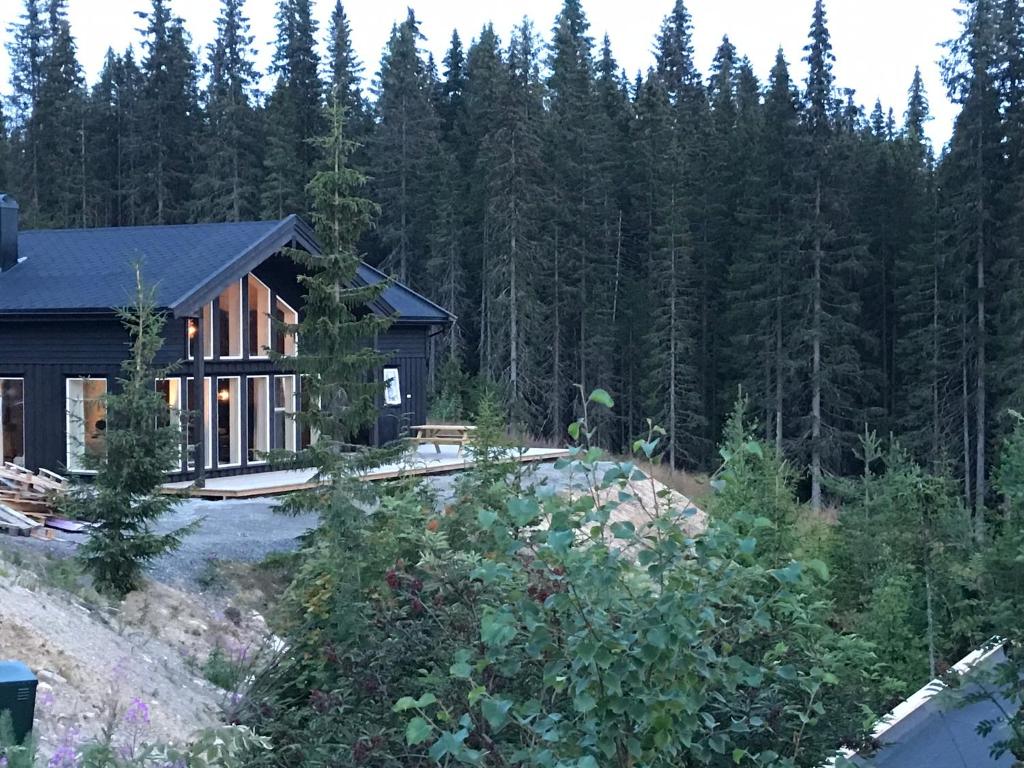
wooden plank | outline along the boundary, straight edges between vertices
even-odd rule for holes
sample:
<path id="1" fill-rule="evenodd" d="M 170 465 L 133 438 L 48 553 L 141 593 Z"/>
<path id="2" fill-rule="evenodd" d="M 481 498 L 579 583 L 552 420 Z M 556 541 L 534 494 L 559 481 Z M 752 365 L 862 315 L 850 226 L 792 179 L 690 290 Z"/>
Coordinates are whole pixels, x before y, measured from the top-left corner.
<path id="1" fill-rule="evenodd" d="M 36 529 L 41 527 L 40 524 L 7 505 L 0 504 L 0 531 L 12 535 L 29 535 Z"/>
<path id="2" fill-rule="evenodd" d="M 162 488 L 163 493 L 182 496 L 217 500 L 250 498 L 281 495 L 293 492 L 308 490 L 318 487 L 317 483 L 306 481 L 286 482 L 265 486 L 258 486 L 258 474 L 248 475 L 255 481 L 253 485 L 243 488 L 194 487 Z M 375 482 L 406 477 L 412 477 L 445 474 L 471 469 L 475 462 L 471 456 L 439 463 L 414 464 L 393 469 L 370 471 L 361 475 L 361 479 L 368 482 Z M 568 455 L 568 451 L 560 449 L 552 449 L 531 453 L 516 454 L 508 457 L 509 462 L 524 464 L 551 461 Z M 207 482 L 216 483 L 216 479 Z"/>

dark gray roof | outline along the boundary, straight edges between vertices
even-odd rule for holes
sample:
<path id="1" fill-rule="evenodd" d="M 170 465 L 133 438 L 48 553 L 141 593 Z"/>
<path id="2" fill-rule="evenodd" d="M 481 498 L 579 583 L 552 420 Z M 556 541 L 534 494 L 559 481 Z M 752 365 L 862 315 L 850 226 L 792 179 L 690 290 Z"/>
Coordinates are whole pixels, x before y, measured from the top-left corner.
<path id="1" fill-rule="evenodd" d="M 853 758 L 852 765 L 877 768 L 1008 768 L 1014 764 L 1014 757 L 1008 753 L 995 760 L 989 755 L 993 744 L 1007 737 L 1009 729 L 1002 715 L 1015 712 L 1015 705 L 1001 696 L 995 686 L 986 685 L 986 689 L 994 694 L 995 700 L 971 696 L 981 690 L 982 682 L 993 667 L 1006 659 L 1001 650 L 993 654 L 966 676 L 960 688 L 949 689 L 932 684 L 930 698 L 891 728 L 880 739 L 880 750 L 868 757 L 858 755 Z M 998 722 L 990 735 L 981 736 L 976 727 L 985 719 Z"/>
<path id="2" fill-rule="evenodd" d="M 131 302 L 135 283 L 132 265 L 141 264 L 145 283 L 154 290 L 157 304 L 180 316 L 192 313 L 216 296 L 229 284 L 287 245 L 294 244 L 316 253 L 321 251 L 310 227 L 296 216 L 274 221 L 59 230 L 31 230 L 18 233 L 19 264 L 0 274 L 0 314 L 31 314 L 108 311 Z M 398 316 L 399 321 L 445 324 L 452 320 L 450 313 L 404 285 L 393 281 L 373 307 L 377 311 Z M 364 264 L 359 269 L 359 280 L 371 284 L 387 278 L 382 273 Z"/>

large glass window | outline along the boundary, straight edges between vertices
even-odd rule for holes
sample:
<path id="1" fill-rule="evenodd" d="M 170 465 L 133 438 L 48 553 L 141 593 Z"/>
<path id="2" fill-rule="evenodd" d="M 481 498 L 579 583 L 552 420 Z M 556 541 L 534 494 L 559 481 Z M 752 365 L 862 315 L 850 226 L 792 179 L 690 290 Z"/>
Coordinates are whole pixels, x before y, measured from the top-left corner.
<path id="1" fill-rule="evenodd" d="M 218 336 L 217 353 L 219 357 L 242 357 L 242 306 L 241 281 L 229 285 L 222 293 L 217 301 L 218 315 Z"/>
<path id="2" fill-rule="evenodd" d="M 268 287 L 253 275 L 248 275 L 248 353 L 250 357 L 266 357 L 270 348 L 271 340 L 271 293 Z"/>
<path id="3" fill-rule="evenodd" d="M 204 340 L 205 358 L 212 358 L 213 354 L 212 309 L 212 305 L 205 305 L 202 311 L 202 319 L 204 334 Z M 186 322 L 187 342 L 188 346 L 187 353 L 189 359 L 193 358 L 195 354 L 195 343 L 198 336 L 198 322 L 200 321 L 195 318 L 188 318 Z"/>
<path id="4" fill-rule="evenodd" d="M 67 380 L 66 388 L 67 402 L 67 467 L 72 471 L 82 471 L 92 469 L 91 463 L 105 451 L 106 411 L 105 397 L 107 390 L 107 380 L 99 378 L 72 378 Z"/>
<path id="5" fill-rule="evenodd" d="M 266 461 L 266 455 L 270 449 L 270 413 L 269 376 L 248 377 L 247 384 L 247 463 L 261 463 Z"/>
<path id="6" fill-rule="evenodd" d="M 205 392 L 203 422 L 206 437 L 205 441 L 204 462 L 205 468 L 210 469 L 212 465 L 212 457 L 214 448 L 212 444 L 212 409 L 210 393 L 210 387 L 211 381 L 210 377 L 205 377 L 204 382 Z M 188 466 L 190 470 L 195 468 L 195 438 L 191 414 L 186 420 L 186 426 Z M 186 382 L 184 393 L 185 410 L 191 412 L 198 398 L 193 393 L 195 382 L 194 378 L 189 377 Z"/>
<path id="7" fill-rule="evenodd" d="M 25 466 L 24 379 L 0 379 L 0 429 L 2 429 L 2 458 L 4 462 L 9 462 L 21 466 Z"/>
<path id="8" fill-rule="evenodd" d="M 286 356 L 294 356 L 297 351 L 296 337 L 294 333 L 287 333 L 278 323 L 274 329 L 274 350 L 279 354 Z M 281 298 L 277 297 L 275 301 L 274 316 L 278 322 L 294 327 L 298 322 L 298 313 Z"/>
<path id="9" fill-rule="evenodd" d="M 240 377 L 218 377 L 217 382 L 217 458 L 218 466 L 235 466 L 241 464 L 241 404 L 239 396 L 240 384 Z"/>
<path id="10" fill-rule="evenodd" d="M 292 451 L 296 451 L 296 433 L 294 413 L 295 407 L 295 376 L 291 375 L 274 377 L 274 406 L 273 413 L 274 445 L 275 449 Z"/>
<path id="11" fill-rule="evenodd" d="M 157 379 L 156 384 L 156 389 L 162 396 L 167 406 L 166 420 L 162 424 L 174 426 L 180 432 L 182 425 L 183 402 L 181 380 L 180 378 L 171 378 L 167 379 Z M 178 464 L 180 469 L 181 463 L 180 458 Z"/>
<path id="12" fill-rule="evenodd" d="M 306 449 L 316 444 L 319 439 L 319 432 L 309 424 L 307 419 L 297 419 L 300 431 L 299 440 L 299 449 Z M 314 409 L 312 389 L 308 385 L 309 377 L 304 375 L 300 380 L 300 391 L 299 400 L 301 413 L 311 413 Z M 320 404 L 319 394 L 316 398 L 316 403 Z"/>

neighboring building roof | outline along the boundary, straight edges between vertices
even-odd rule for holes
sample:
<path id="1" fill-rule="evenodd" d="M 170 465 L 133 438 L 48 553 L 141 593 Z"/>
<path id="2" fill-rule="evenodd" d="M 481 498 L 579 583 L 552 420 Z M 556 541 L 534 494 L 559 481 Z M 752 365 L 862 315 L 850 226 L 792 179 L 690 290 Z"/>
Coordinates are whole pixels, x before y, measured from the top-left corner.
<path id="1" fill-rule="evenodd" d="M 1014 764 L 1014 757 L 1008 753 L 994 760 L 990 755 L 991 745 L 1007 737 L 1009 727 L 1002 720 L 1004 713 L 1013 713 L 1015 705 L 1001 697 L 991 685 L 986 688 L 995 695 L 996 701 L 987 698 L 971 701 L 971 694 L 980 692 L 982 676 L 1005 659 L 1001 644 L 995 643 L 973 653 L 953 667 L 953 674 L 961 676 L 960 687 L 952 689 L 939 680 L 934 680 L 898 706 L 880 721 L 872 736 L 880 748 L 872 755 L 846 755 L 852 765 L 874 768 L 974 768 L 978 766 L 1008 768 Z M 1000 722 L 989 735 L 983 736 L 977 732 L 978 724 L 986 720 Z"/>
<path id="2" fill-rule="evenodd" d="M 285 246 L 295 244 L 317 254 L 321 249 L 309 225 L 295 215 L 273 221 L 82 229 L 21 231 L 18 238 L 19 264 L 0 274 L 0 314 L 35 314 L 106 311 L 132 302 L 135 284 L 133 264 L 142 264 L 144 282 L 155 292 L 156 303 L 179 316 L 194 314 L 233 280 L 237 280 Z M 393 281 L 374 305 L 374 310 L 398 316 L 398 321 L 445 324 L 453 319 L 450 313 L 404 285 Z M 373 284 L 388 278 L 365 263 L 359 270 L 359 280 Z"/>

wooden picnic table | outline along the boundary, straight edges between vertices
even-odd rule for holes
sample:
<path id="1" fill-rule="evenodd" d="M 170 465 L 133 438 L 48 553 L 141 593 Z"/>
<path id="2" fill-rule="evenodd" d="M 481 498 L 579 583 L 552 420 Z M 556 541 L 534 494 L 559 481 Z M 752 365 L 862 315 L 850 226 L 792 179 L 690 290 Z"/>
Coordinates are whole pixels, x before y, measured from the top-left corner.
<path id="1" fill-rule="evenodd" d="M 412 433 L 411 441 L 416 444 L 433 444 L 437 453 L 441 452 L 440 445 L 459 445 L 459 453 L 470 440 L 476 428 L 475 426 L 467 425 L 439 424 L 424 424 L 410 427 Z"/>

